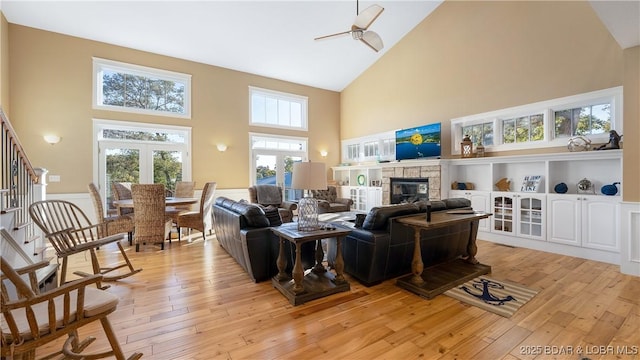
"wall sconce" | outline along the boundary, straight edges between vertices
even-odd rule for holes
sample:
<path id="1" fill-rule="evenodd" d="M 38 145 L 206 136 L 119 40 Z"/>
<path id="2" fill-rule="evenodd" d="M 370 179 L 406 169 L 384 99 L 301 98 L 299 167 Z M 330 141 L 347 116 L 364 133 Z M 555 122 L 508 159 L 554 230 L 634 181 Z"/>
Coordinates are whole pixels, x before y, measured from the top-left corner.
<path id="1" fill-rule="evenodd" d="M 321 149 L 320 154 L 322 157 L 327 157 L 328 153 L 326 150 L 322 150 Z"/>
<path id="2" fill-rule="evenodd" d="M 59 136 L 55 135 L 44 135 L 43 137 L 45 141 L 51 145 L 54 145 L 60 142 L 61 138 Z"/>
<path id="3" fill-rule="evenodd" d="M 218 145 L 217 143 L 217 147 L 218 151 L 223 152 L 225 152 L 227 149 L 227 145 L 225 144 L 219 143 Z"/>

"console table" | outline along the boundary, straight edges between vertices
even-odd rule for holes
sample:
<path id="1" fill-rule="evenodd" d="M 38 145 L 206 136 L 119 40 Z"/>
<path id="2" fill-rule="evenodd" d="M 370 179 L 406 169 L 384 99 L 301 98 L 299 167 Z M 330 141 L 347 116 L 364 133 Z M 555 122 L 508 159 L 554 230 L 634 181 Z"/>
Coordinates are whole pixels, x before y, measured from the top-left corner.
<path id="1" fill-rule="evenodd" d="M 491 267 L 479 263 L 475 256 L 477 252 L 476 238 L 480 219 L 487 218 L 493 214 L 481 212 L 474 212 L 467 214 L 461 214 L 459 210 L 449 212 L 432 212 L 431 221 L 427 222 L 425 214 L 396 219 L 399 223 L 413 228 L 415 245 L 412 263 L 412 274 L 398 279 L 397 285 L 419 295 L 430 299 L 454 287 L 478 276 L 486 274 L 491 272 Z M 463 259 L 457 259 L 430 267 L 425 272 L 422 257 L 421 240 L 420 231 L 448 226 L 456 224 L 467 224 L 470 228 L 470 233 L 466 249 L 467 257 Z"/>
<path id="2" fill-rule="evenodd" d="M 298 231 L 296 223 L 287 223 L 270 229 L 279 237 L 279 254 L 277 260 L 278 274 L 272 278 L 272 283 L 289 301 L 293 306 L 315 299 L 336 293 L 350 290 L 350 286 L 343 276 L 344 262 L 342 257 L 341 244 L 342 239 L 350 233 L 351 229 L 338 226 L 329 230 L 323 229 L 312 231 Z M 326 238 L 336 238 L 338 248 L 334 266 L 336 275 L 327 270 L 322 263 L 324 256 L 321 240 Z M 301 244 L 310 241 L 317 241 L 315 257 L 316 265 L 305 275 L 301 260 Z M 292 272 L 293 281 L 285 271 L 287 263 L 284 252 L 284 241 L 289 241 L 295 244 L 296 250 L 295 261 Z"/>

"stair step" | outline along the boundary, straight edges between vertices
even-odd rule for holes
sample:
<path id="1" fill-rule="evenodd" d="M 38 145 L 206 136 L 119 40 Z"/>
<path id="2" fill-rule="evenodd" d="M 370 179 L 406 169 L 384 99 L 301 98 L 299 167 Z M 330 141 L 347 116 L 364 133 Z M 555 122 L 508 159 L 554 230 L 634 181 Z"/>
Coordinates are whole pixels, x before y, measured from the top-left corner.
<path id="1" fill-rule="evenodd" d="M 35 241 L 40 238 L 38 235 L 34 235 L 29 238 L 25 239 L 24 244 L 28 244 L 34 241 Z"/>
<path id="2" fill-rule="evenodd" d="M 13 212 L 15 212 L 21 209 L 20 207 L 7 207 L 9 208 L 2 209 L 0 212 L 0 214 L 5 214 Z"/>
<path id="3" fill-rule="evenodd" d="M 37 256 L 38 256 L 45 252 L 46 251 L 46 247 L 39 247 L 34 250 L 34 254 L 32 255 Z"/>
<path id="4" fill-rule="evenodd" d="M 17 231 L 21 229 L 29 226 L 30 224 L 31 226 L 31 222 L 26 222 L 24 223 L 18 224 L 12 229 L 15 231 Z"/>

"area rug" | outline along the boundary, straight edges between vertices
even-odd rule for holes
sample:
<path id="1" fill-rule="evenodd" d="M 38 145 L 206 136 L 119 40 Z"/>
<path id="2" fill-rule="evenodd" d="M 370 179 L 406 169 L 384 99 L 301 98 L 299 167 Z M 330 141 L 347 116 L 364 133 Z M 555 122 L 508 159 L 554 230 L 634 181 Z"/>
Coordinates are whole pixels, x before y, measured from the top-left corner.
<path id="1" fill-rule="evenodd" d="M 480 276 L 447 291 L 444 294 L 461 301 L 505 317 L 510 317 L 522 306 L 536 295 L 538 291 L 523 286 L 519 284 L 495 280 L 484 276 Z"/>

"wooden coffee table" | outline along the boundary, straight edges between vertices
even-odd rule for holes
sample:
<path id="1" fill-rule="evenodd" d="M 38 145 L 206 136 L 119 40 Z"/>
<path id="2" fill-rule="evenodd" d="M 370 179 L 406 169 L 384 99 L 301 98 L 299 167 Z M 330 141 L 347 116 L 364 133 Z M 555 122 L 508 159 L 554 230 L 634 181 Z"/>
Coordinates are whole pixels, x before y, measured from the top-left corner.
<path id="1" fill-rule="evenodd" d="M 279 254 L 277 260 L 277 265 L 279 272 L 272 280 L 273 286 L 281 292 L 293 306 L 315 299 L 336 293 L 350 290 L 350 286 L 343 276 L 344 262 L 342 257 L 341 244 L 342 239 L 352 230 L 338 225 L 332 230 L 298 231 L 296 222 L 284 224 L 270 229 L 279 237 Z M 324 256 L 321 240 L 327 238 L 336 238 L 338 247 L 334 267 L 336 275 L 326 269 L 322 263 Z M 315 266 L 305 275 L 301 260 L 301 245 L 310 241 L 316 241 Z M 295 244 L 296 250 L 295 261 L 291 277 L 285 272 L 287 263 L 284 253 L 284 244 L 286 240 Z"/>

